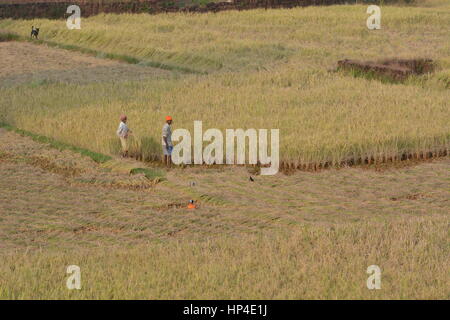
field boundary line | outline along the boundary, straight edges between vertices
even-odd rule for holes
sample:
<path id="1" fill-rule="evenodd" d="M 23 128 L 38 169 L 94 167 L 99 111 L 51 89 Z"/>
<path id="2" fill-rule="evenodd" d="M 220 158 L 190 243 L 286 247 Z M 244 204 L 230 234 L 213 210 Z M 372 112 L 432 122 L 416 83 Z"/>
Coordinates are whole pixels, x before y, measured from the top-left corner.
<path id="1" fill-rule="evenodd" d="M 52 48 L 65 49 L 63 50 L 73 51 L 94 56 L 99 59 L 106 59 L 113 60 L 136 65 L 151 67 L 164 70 L 171 71 L 176 71 L 187 74 L 191 74 L 206 75 L 207 72 L 197 70 L 186 67 L 179 66 L 157 62 L 149 60 L 145 60 L 137 58 L 132 56 L 120 54 L 109 53 L 93 49 L 83 47 L 75 45 L 65 44 L 60 43 L 52 41 L 44 40 L 38 40 L 24 39 L 19 36 L 19 40 L 26 41 L 30 43 L 45 44 Z"/>
<path id="2" fill-rule="evenodd" d="M 450 154 L 448 148 L 443 148 L 432 151 L 426 151 L 406 152 L 393 156 L 386 156 L 378 158 L 372 156 L 368 157 L 343 161 L 338 164 L 333 164 L 329 162 L 323 163 L 318 163 L 300 164 L 293 161 L 281 161 L 279 171 L 288 174 L 295 171 L 314 172 L 318 172 L 323 170 L 344 168 L 349 167 L 367 167 L 381 165 L 393 165 L 407 161 L 413 161 L 413 163 L 420 163 L 432 159 L 447 158 Z M 100 164 L 103 164 L 114 159 L 113 156 L 107 155 L 59 141 L 53 138 L 33 133 L 13 126 L 0 121 L 0 127 L 17 133 L 23 136 L 28 136 L 37 142 L 49 144 L 52 147 L 59 150 L 69 150 L 88 157 Z M 145 171 L 149 168 L 137 167 L 130 171 L 142 172 L 147 176 L 153 176 L 153 173 Z M 130 156 L 141 163 L 159 163 L 159 161 L 153 161 L 145 160 L 137 156 Z M 218 165 L 210 165 L 202 164 L 201 166 L 205 168 L 213 168 Z M 215 199 L 209 202 L 215 202 L 219 205 L 222 205 L 221 200 Z M 259 167 L 256 165 L 236 165 L 247 167 Z M 201 195 L 207 198 L 208 195 Z M 199 199 L 202 197 L 196 197 Z"/>
<path id="3" fill-rule="evenodd" d="M 24 130 L 18 128 L 8 124 L 0 122 L 0 127 L 5 129 L 16 133 L 22 136 L 30 137 L 33 141 L 41 143 L 47 144 L 51 147 L 56 149 L 60 151 L 67 150 L 78 153 L 82 155 L 90 158 L 97 163 L 101 164 L 113 159 L 112 157 L 107 155 L 96 152 L 83 148 L 72 145 L 67 143 L 61 142 L 49 137 L 42 135 L 37 134 Z"/>
<path id="4" fill-rule="evenodd" d="M 177 71 L 186 74 L 207 75 L 208 72 L 180 66 L 148 60 L 140 59 L 136 57 L 123 54 L 118 54 L 105 52 L 98 50 L 92 49 L 70 44 L 65 44 L 53 41 L 45 40 L 33 40 L 12 32 L 0 32 L 0 40 L 5 39 L 2 41 L 18 41 L 31 43 L 40 45 L 44 44 L 50 47 L 60 49 L 77 52 L 93 56 L 99 59 L 106 59 L 118 61 L 125 63 L 132 64 L 170 71 Z"/>
<path id="5" fill-rule="evenodd" d="M 0 122 L 0 129 L 4 129 L 18 134 L 23 137 L 30 137 L 34 142 L 45 144 L 61 152 L 61 151 L 68 150 L 90 158 L 99 165 L 99 168 L 108 168 L 108 164 L 114 161 L 114 157 L 89 150 L 66 143 L 41 135 L 17 128 L 6 123 Z M 152 182 L 153 186 L 163 181 L 167 181 L 165 172 L 159 169 L 137 166 L 130 166 L 128 175 L 143 174 L 146 178 L 146 179 Z M 0 153 L 0 157 L 8 154 Z M 136 190 L 132 188 L 127 188 L 125 189 Z M 48 170 L 54 172 L 56 171 Z"/>

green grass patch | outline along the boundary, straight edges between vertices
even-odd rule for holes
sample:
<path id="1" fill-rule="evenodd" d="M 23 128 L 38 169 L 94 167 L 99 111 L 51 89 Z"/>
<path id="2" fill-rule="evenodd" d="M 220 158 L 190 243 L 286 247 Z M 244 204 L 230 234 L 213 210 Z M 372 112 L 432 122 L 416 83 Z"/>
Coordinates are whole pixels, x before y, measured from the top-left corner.
<path id="1" fill-rule="evenodd" d="M 58 141 L 52 138 L 37 134 L 14 127 L 5 123 L 0 123 L 0 127 L 8 130 L 13 131 L 23 136 L 27 136 L 33 139 L 34 141 L 47 144 L 56 149 L 60 151 L 65 150 L 69 150 L 80 154 L 88 157 L 98 163 L 104 163 L 112 159 L 110 156 L 95 152 L 82 148 Z"/>
<path id="2" fill-rule="evenodd" d="M 159 179 L 160 181 L 165 180 L 165 172 L 161 170 L 157 169 L 143 168 L 135 168 L 130 171 L 131 174 L 138 174 L 143 173 L 147 179 L 148 178 L 150 180 Z"/>
<path id="3" fill-rule="evenodd" d="M 355 78 L 361 78 L 369 80 L 374 80 L 379 81 L 384 84 L 393 84 L 404 83 L 405 81 L 406 80 L 402 80 L 394 79 L 394 78 L 387 75 L 376 73 L 377 72 L 371 70 L 369 71 L 363 71 L 355 68 L 349 69 L 338 68 L 338 71 L 343 73 L 343 74 L 351 76 Z"/>
<path id="4" fill-rule="evenodd" d="M 0 32 L 0 42 L 15 41 L 20 40 L 20 36 L 16 34 L 9 32 Z"/>

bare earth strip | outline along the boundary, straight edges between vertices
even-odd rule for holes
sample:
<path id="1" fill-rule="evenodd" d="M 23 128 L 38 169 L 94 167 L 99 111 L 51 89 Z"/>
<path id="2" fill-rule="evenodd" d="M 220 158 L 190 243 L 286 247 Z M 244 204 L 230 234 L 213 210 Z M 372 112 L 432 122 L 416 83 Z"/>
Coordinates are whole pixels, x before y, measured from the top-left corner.
<path id="1" fill-rule="evenodd" d="M 134 65 L 95 57 L 62 49 L 52 48 L 45 45 L 38 45 L 30 43 L 16 42 L 0 42 L 0 55 L 2 58 L 0 61 L 0 86 L 13 86 L 36 81 L 75 83 L 85 83 L 97 81 L 117 81 L 140 80 L 170 75 L 170 72 L 150 67 Z"/>

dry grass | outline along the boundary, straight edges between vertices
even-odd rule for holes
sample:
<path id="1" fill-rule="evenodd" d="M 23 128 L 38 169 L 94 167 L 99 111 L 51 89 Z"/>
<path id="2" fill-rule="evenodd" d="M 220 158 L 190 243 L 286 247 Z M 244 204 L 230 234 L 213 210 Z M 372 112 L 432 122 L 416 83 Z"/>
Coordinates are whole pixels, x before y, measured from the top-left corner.
<path id="1" fill-rule="evenodd" d="M 411 299 L 449 299 L 448 256 L 448 219 L 434 220 L 415 218 L 385 223 L 360 223 L 332 228 L 301 227 L 285 231 L 283 235 L 261 236 L 242 235 L 237 239 L 230 237 L 201 242 L 170 242 L 126 248 L 105 248 L 50 251 L 10 252 L 2 255 L 0 266 L 2 281 L 0 288 L 0 297 L 7 299 L 220 299 Z M 69 291 L 65 286 L 67 265 L 80 265 L 82 278 L 82 290 Z M 366 268 L 374 263 L 382 268 L 382 289 L 370 291 L 366 286 Z M 71 242 L 78 243 L 76 236 Z"/>
<path id="2" fill-rule="evenodd" d="M 146 191 L 110 188 L 103 184 L 92 185 L 92 181 L 80 181 L 77 175 L 69 175 L 32 161 L 39 148 L 42 156 L 50 154 L 54 162 L 79 171 L 101 171 L 101 166 L 68 151 L 58 152 L 19 135 L 1 130 L 0 135 L 0 220 L 0 240 L 2 251 L 0 262 L 0 298 L 11 299 L 40 298 L 63 299 L 177 299 L 252 298 L 256 299 L 343 298 L 383 299 L 449 298 L 448 259 L 449 202 L 448 179 L 449 161 L 437 161 L 396 170 L 376 171 L 356 169 L 329 170 L 316 174 L 299 172 L 290 176 L 259 177 L 252 183 L 244 169 L 210 170 L 189 169 L 168 171 L 168 183 L 161 183 Z M 65 288 L 65 268 L 71 264 L 80 265 L 82 272 L 82 290 L 77 293 Z M 382 269 L 382 290 L 374 292 L 366 289 L 366 267 L 377 263 Z M 185 206 L 190 196 L 206 195 L 196 211 L 187 210 Z M 110 180 L 120 173 L 109 173 Z M 195 187 L 189 187 L 191 181 L 197 182 Z"/>
<path id="3" fill-rule="evenodd" d="M 141 175 L 128 175 L 133 163 L 114 163 L 127 171 L 112 171 L 69 151 L 60 152 L 0 129 L 0 298 L 14 299 L 35 298 L 191 299 L 232 298 L 279 298 L 449 299 L 449 158 L 393 170 L 335 169 L 315 173 L 297 172 L 291 175 L 258 176 L 250 183 L 247 168 L 187 168 L 167 171 L 167 180 L 154 186 Z M 362 156 L 384 156 L 449 148 L 449 92 L 442 84 L 449 70 L 447 33 L 449 6 L 428 9 L 385 7 L 382 30 L 370 34 L 365 28 L 365 6 L 355 6 L 220 13 L 216 15 L 101 16 L 83 20 L 83 32 L 69 34 L 61 21 L 0 21 L 0 27 L 27 33 L 30 23 L 40 23 L 43 39 L 78 44 L 101 51 L 128 52 L 138 57 L 181 66 L 191 66 L 210 73 L 204 76 L 185 75 L 138 82 L 124 81 L 90 83 L 104 78 L 91 77 L 86 83 L 45 83 L 0 89 L 0 121 L 99 152 L 117 152 L 116 130 L 118 114 L 126 111 L 135 134 L 133 149 L 149 155 L 158 151 L 161 121 L 168 112 L 175 117 L 175 127 L 191 128 L 193 120 L 204 120 L 204 128 L 281 128 L 281 159 L 299 163 L 335 161 Z M 412 53 L 440 60 L 442 69 L 437 74 L 400 85 L 356 79 L 324 71 L 343 57 L 368 59 L 388 54 L 409 57 Z M 66 266 L 77 263 L 82 269 L 82 290 L 75 292 L 65 289 Z M 382 290 L 371 291 L 366 288 L 367 266 L 377 263 L 382 269 Z M 58 79 L 63 77 L 52 63 L 38 72 Z M 199 208 L 191 211 L 185 208 L 189 199 L 197 199 Z M 16 70 L 29 68 L 15 59 Z M 89 67 L 80 74 L 95 73 L 96 68 Z M 30 45 L 14 44 L 19 51 Z M 146 188 L 133 188 L 143 182 Z M 136 29 L 136 35 L 125 30 Z"/>
<path id="4" fill-rule="evenodd" d="M 0 22 L 0 28 L 29 37 L 31 25 L 39 26 L 41 30 L 40 39 L 93 49 L 109 53 L 122 54 L 146 60 L 191 68 L 201 71 L 253 71 L 257 69 L 287 68 L 301 70 L 306 66 L 322 69 L 332 66 L 341 58 L 359 58 L 370 60 L 391 55 L 407 57 L 424 56 L 436 59 L 448 58 L 448 45 L 446 41 L 449 10 L 449 4 L 433 8 L 401 7 L 383 6 L 383 30 L 372 32 L 366 28 L 366 5 L 314 7 L 272 10 L 231 11 L 215 13 L 197 14 L 176 13 L 155 15 L 139 14 L 103 14 L 83 19 L 82 30 L 68 30 L 63 21 L 42 19 L 27 21 L 5 19 Z M 449 68 L 448 59 L 443 67 Z"/>
<path id="5" fill-rule="evenodd" d="M 41 20 L 31 21 L 0 21 L 1 28 L 27 34 L 31 23 L 42 27 L 42 39 L 89 48 L 109 53 L 130 55 L 145 60 L 210 72 L 208 76 L 186 76 L 179 78 L 121 84 L 90 84 L 83 86 L 45 85 L 34 88 L 1 89 L 0 107 L 2 120 L 20 127 L 103 153 L 114 153 L 118 150 L 114 135 L 118 115 L 123 112 L 129 114 L 130 124 L 136 133 L 134 150 L 148 158 L 160 153 L 159 140 L 162 120 L 167 113 L 175 117 L 175 127 L 192 129 L 193 120 L 203 120 L 205 128 L 281 128 L 281 157 L 283 161 L 300 164 L 331 162 L 338 165 L 341 161 L 370 157 L 382 159 L 408 153 L 448 150 L 450 129 L 448 124 L 450 91 L 445 89 L 449 69 L 447 32 L 449 5 L 430 8 L 383 7 L 383 30 L 369 32 L 365 25 L 365 6 L 343 6 L 296 8 L 291 10 L 260 10 L 199 15 L 180 14 L 158 15 L 101 15 L 84 19 L 82 30 L 69 32 L 60 21 Z M 392 84 L 353 78 L 337 73 L 326 72 L 340 59 L 356 57 L 368 60 L 388 56 L 405 58 L 419 56 L 432 58 L 439 61 L 441 69 L 435 75 L 416 78 L 407 85 Z"/>
<path id="6" fill-rule="evenodd" d="M 131 152 L 143 154 L 144 158 L 160 154 L 160 131 L 165 115 L 170 114 L 175 118 L 174 128 L 185 128 L 193 132 L 193 120 L 202 120 L 204 128 L 280 128 L 281 142 L 280 150 L 281 160 L 301 164 L 333 162 L 338 165 L 341 161 L 370 157 L 398 157 L 402 154 L 444 150 L 449 148 L 449 111 L 450 91 L 401 85 L 388 85 L 350 78 L 346 84 L 338 81 L 337 76 L 311 71 L 305 73 L 291 74 L 292 78 L 275 77 L 263 85 L 255 83 L 256 76 L 248 76 L 237 81 L 229 81 L 230 74 L 199 79 L 191 77 L 177 80 L 165 80 L 139 83 L 93 84 L 75 86 L 51 84 L 36 87 L 1 90 L 0 107 L 3 121 L 25 129 L 92 150 L 108 154 L 116 154 L 119 148 L 115 133 L 120 113 L 127 113 L 129 125 L 136 132 Z M 284 88 L 285 83 L 306 83 L 295 89 Z"/>
<path id="7" fill-rule="evenodd" d="M 130 176 L 128 172 L 105 171 L 103 167 L 86 158 L 68 151 L 60 152 L 10 132 L 0 134 L 1 145 L 0 152 L 2 180 L 2 218 L 5 226 L 20 226 L 26 220 L 30 237 L 24 237 L 22 232 L 2 239 L 3 246 L 10 247 L 46 246 L 51 237 L 58 243 L 63 243 L 72 238 L 74 232 L 81 226 L 90 227 L 91 245 L 114 245 L 134 243 L 140 239 L 157 240 L 172 238 L 236 235 L 310 224 L 329 226 L 343 223 L 369 221 L 382 222 L 391 217 L 400 218 L 428 217 L 432 218 L 445 217 L 448 212 L 450 194 L 446 187 L 448 180 L 449 161 L 436 161 L 395 170 L 380 171 L 359 169 L 328 170 L 318 173 L 297 173 L 287 176 L 281 174 L 271 177 L 257 176 L 254 182 L 249 182 L 246 168 L 209 169 L 191 168 L 166 172 L 167 180 L 155 185 L 150 184 L 136 189 L 136 185 L 145 184 L 145 178 L 141 175 Z M 103 239 L 101 230 L 111 228 L 119 229 L 116 240 Z M 199 209 L 194 211 L 185 210 L 189 199 L 198 200 Z M 29 211 L 32 207 L 39 208 L 39 213 Z M 122 160 L 124 168 L 131 162 Z"/>
<path id="8" fill-rule="evenodd" d="M 0 62 L 0 81 L 3 87 L 18 86 L 24 84 L 30 84 L 37 86 L 47 83 L 72 83 L 77 84 L 109 81 L 107 82 L 152 79 L 169 76 L 169 72 L 159 69 L 142 66 L 137 66 L 106 59 L 97 58 L 61 49 L 50 48 L 44 45 L 40 46 L 29 43 L 12 42 L 0 42 L 0 55 L 2 59 Z"/>

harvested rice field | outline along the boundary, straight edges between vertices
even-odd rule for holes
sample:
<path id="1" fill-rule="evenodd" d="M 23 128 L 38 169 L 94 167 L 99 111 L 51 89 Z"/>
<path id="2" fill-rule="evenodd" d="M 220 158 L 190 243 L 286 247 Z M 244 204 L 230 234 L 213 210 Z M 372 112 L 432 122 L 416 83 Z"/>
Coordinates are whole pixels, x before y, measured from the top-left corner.
<path id="1" fill-rule="evenodd" d="M 82 18 L 82 30 L 67 30 L 64 19 L 0 19 L 0 299 L 449 299 L 450 161 L 450 5 L 447 1 L 431 0 L 408 5 L 382 5 L 382 29 L 367 30 L 367 5 L 338 5 L 210 13 L 128 14 L 103 14 Z M 279 173 L 262 176 L 262 165 L 206 163 L 162 165 L 161 131 L 167 115 L 173 116 L 172 128 L 194 132 L 194 121 L 202 121 L 201 148 L 207 145 L 206 129 L 279 129 Z M 68 290 L 66 267 L 74 264 L 82 269 L 82 290 Z M 129 154 L 123 153 L 116 131 L 123 113 L 132 132 L 128 140 Z M 366 269 L 373 264 L 382 269 L 382 290 L 368 290 Z M 30 39 L 31 26 L 40 27 L 39 39 Z"/>
<path id="2" fill-rule="evenodd" d="M 448 213 L 450 194 L 448 187 L 450 164 L 449 160 L 435 160 L 398 169 L 356 169 L 326 170 L 320 173 L 297 172 L 291 175 L 273 178 L 258 176 L 252 183 L 248 179 L 249 174 L 245 168 L 169 170 L 167 180 L 148 188 L 132 188 L 143 176 L 109 171 L 87 158 L 68 151 L 61 152 L 15 133 L 0 129 L 0 210 L 1 214 L 0 237 L 2 256 L 0 267 L 2 278 L 0 294 L 1 298 L 149 298 L 265 298 L 288 299 L 313 298 L 445 298 L 448 293 Z M 76 294 L 64 288 L 64 273 L 58 274 L 68 264 L 80 264 L 86 272 L 85 289 Z M 365 288 L 365 268 L 375 261 L 386 270 L 383 291 L 376 294 Z M 109 273 L 117 280 L 107 290 L 99 266 L 113 264 Z M 195 198 L 199 207 L 194 211 L 186 209 L 186 199 Z M 144 279 L 139 286 L 130 286 L 130 279 Z M 38 279 L 31 287 L 26 284 L 37 273 Z M 126 167 L 131 160 L 114 160 Z M 275 277 L 265 283 L 268 271 Z M 116 181 L 122 181 L 121 187 L 113 186 Z M 240 274 L 239 281 L 234 278 L 235 273 Z M 331 278 L 322 278 L 331 271 Z M 278 285 L 287 282 L 283 288 Z"/>
<path id="3" fill-rule="evenodd" d="M 16 87 L 25 84 L 33 86 L 39 86 L 43 84 L 58 83 L 84 84 L 88 83 L 110 81 L 110 82 L 121 81 L 138 81 L 147 79 L 167 77 L 168 71 L 142 66 L 137 66 L 110 60 L 98 58 L 61 49 L 52 48 L 44 45 L 38 45 L 30 43 L 14 42 L 0 42 L 0 81 L 3 87 Z"/>

